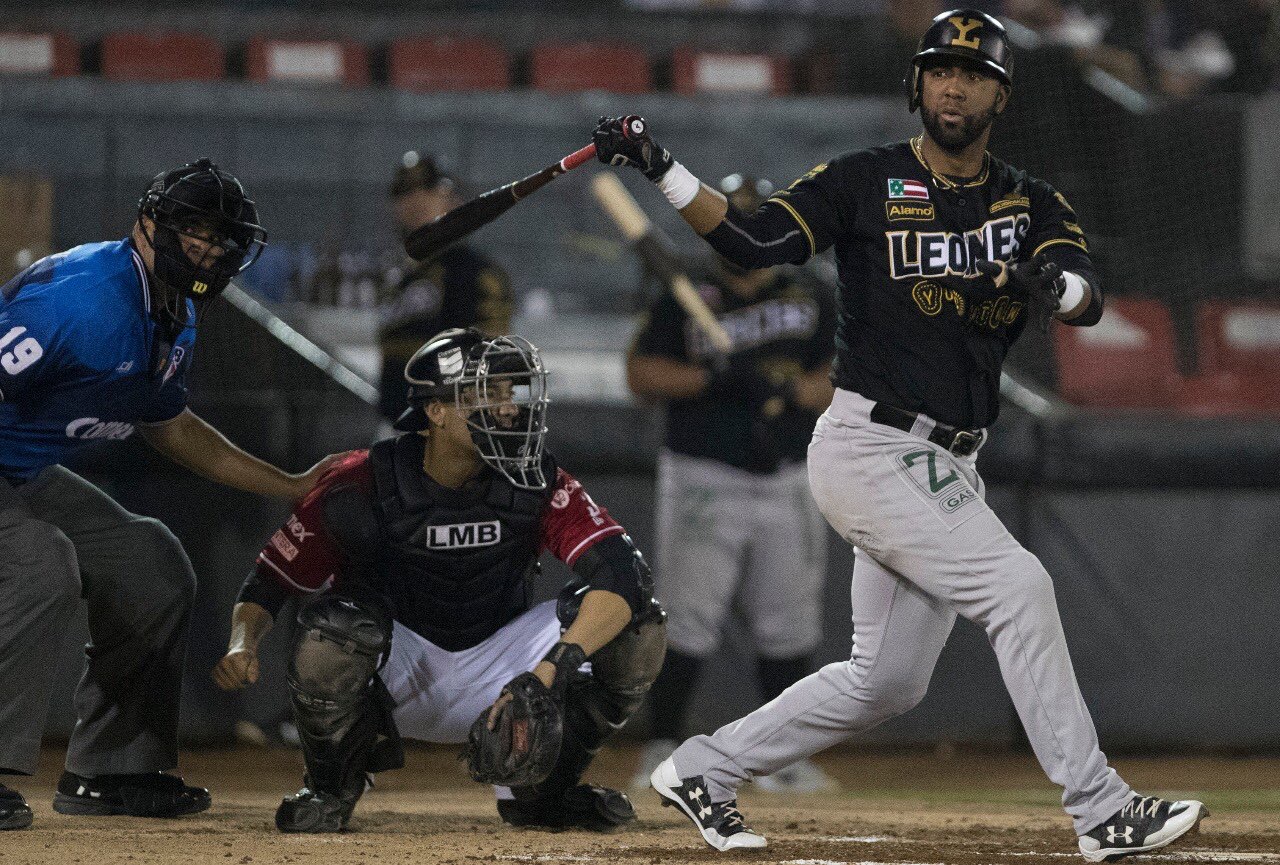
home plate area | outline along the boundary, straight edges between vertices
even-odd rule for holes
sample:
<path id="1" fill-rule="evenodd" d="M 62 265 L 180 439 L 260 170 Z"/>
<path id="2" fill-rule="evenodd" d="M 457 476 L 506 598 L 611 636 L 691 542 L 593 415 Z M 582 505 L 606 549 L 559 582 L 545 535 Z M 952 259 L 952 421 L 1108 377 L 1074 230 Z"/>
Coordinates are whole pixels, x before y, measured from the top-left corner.
<path id="1" fill-rule="evenodd" d="M 188 781 L 210 787 L 215 802 L 208 812 L 175 820 L 70 817 L 54 813 L 50 805 L 63 754 L 50 747 L 35 778 L 10 779 L 27 797 L 36 815 L 33 827 L 0 837 L 0 862 L 70 865 L 363 865 L 509 863 L 633 865 L 740 862 L 774 865 L 1029 865 L 1083 861 L 1055 791 L 1029 755 L 958 750 L 882 751 L 848 748 L 818 756 L 818 763 L 841 783 L 842 792 L 810 795 L 767 794 L 748 785 L 739 800 L 748 822 L 769 839 L 768 848 L 722 855 L 706 846 L 681 814 L 661 806 L 651 790 L 632 794 L 639 821 L 615 835 L 517 830 L 498 821 L 490 790 L 468 780 L 453 748 L 411 749 L 405 769 L 381 775 L 358 805 L 349 833 L 326 835 L 283 835 L 275 830 L 272 817 L 281 797 L 301 786 L 302 765 L 296 750 L 261 748 L 184 752 L 181 769 Z M 1116 768 L 1142 793 L 1203 799 L 1212 812 L 1199 831 L 1169 849 L 1126 862 L 1280 863 L 1280 758 L 1117 758 Z M 587 777 L 594 782 L 622 788 L 638 763 L 638 750 L 630 746 L 606 749 Z"/>

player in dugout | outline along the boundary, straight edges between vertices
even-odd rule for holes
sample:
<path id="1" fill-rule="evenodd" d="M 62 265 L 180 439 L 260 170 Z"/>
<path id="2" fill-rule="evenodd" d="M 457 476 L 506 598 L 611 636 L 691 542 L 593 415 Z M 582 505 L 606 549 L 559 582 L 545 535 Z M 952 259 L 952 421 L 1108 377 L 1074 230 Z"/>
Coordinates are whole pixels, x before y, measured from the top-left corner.
<path id="1" fill-rule="evenodd" d="M 594 133 L 598 157 L 606 163 L 634 166 L 656 183 L 692 228 L 720 254 L 746 269 L 804 261 L 834 246 L 840 281 L 833 402 L 816 426 L 808 457 L 810 488 L 828 521 L 857 551 L 852 579 L 853 649 L 850 660 L 827 665 L 744 718 L 681 745 L 650 777 L 655 790 L 690 819 L 708 844 L 720 850 L 766 846 L 765 838 L 747 827 L 734 798 L 742 782 L 770 773 L 907 711 L 921 700 L 957 614 L 984 628 L 996 655 L 1004 681 L 1041 767 L 1059 787 L 1085 859 L 1096 862 L 1159 849 L 1194 830 L 1207 812 L 1202 802 L 1139 795 L 1108 765 L 1072 666 L 1051 579 L 1041 561 L 1021 545 L 986 502 L 976 457 L 999 410 L 999 384 L 1004 358 L 1029 322 L 1092 326 L 1103 314 L 1103 296 L 1082 227 L 1066 198 L 1049 184 L 995 158 L 986 149 L 993 123 L 1013 94 L 1013 54 L 1004 26 L 981 10 L 957 9 L 937 16 L 922 36 L 905 81 L 908 108 L 922 113 L 922 133 L 908 141 L 841 155 L 813 169 L 752 213 L 739 212 L 660 147 L 639 118 L 603 118 Z"/>
<path id="2" fill-rule="evenodd" d="M 663 670 L 652 690 L 652 737 L 645 747 L 632 789 L 647 788 L 651 772 L 674 751 L 700 672 L 721 641 L 732 609 L 739 607 L 756 653 L 755 669 L 764 703 L 813 670 L 811 656 L 821 641 L 823 597 L 826 580 L 827 528 L 808 490 L 805 455 L 814 423 L 834 394 L 829 379 L 835 324 L 835 299 L 829 287 L 793 267 L 745 270 L 716 255 L 699 289 L 734 344 L 727 355 L 717 353 L 669 292 L 664 290 L 649 307 L 627 357 L 627 378 L 633 394 L 664 403 L 666 437 L 657 465 L 655 583 L 667 609 L 669 646 Z M 818 792 L 835 788 L 835 781 L 808 758 L 755 780 L 759 788 L 771 792 Z M 775 190 L 766 179 L 735 173 L 721 180 L 718 188 L 738 208 L 751 213 Z"/>
<path id="3" fill-rule="evenodd" d="M 450 329 L 422 345 L 405 369 L 409 405 L 395 423 L 401 434 L 352 455 L 328 473 L 263 549 L 235 604 L 228 652 L 212 672 L 218 686 L 232 691 L 257 681 L 257 648 L 287 596 L 303 596 L 287 674 L 306 767 L 305 788 L 281 802 L 275 824 L 284 832 L 333 832 L 345 829 L 370 773 L 402 766 L 401 736 L 436 743 L 467 743 L 472 778 L 494 784 L 500 818 L 515 826 L 610 831 L 635 820 L 625 793 L 579 782 L 600 745 L 637 709 L 662 665 L 666 617 L 653 597 L 649 568 L 625 531 L 544 448 L 548 376 L 536 348 L 516 335 L 490 338 L 474 329 Z M 556 599 L 531 606 L 528 593 L 544 550 L 565 562 L 575 574 Z"/>
<path id="4" fill-rule="evenodd" d="M 388 423 L 394 422 L 407 407 L 402 373 L 408 360 L 431 336 L 447 328 L 474 327 L 489 335 L 509 333 L 513 302 L 510 281 L 504 270 L 468 244 L 455 243 L 434 258 L 411 263 L 395 284 L 390 308 L 378 334 L 382 358 L 380 382 L 380 410 Z M 401 239 L 456 207 L 459 202 L 455 180 L 439 168 L 432 156 L 409 150 L 396 168 L 390 189 L 395 220 Z"/>
<path id="5" fill-rule="evenodd" d="M 57 665 L 52 663 L 82 597 L 86 601 L 90 639 L 75 699 L 77 718 L 52 807 L 61 814 L 101 816 L 175 817 L 208 809 L 211 795 L 167 772 L 178 764 L 178 718 L 186 637 L 197 582 L 192 566 L 176 537 L 159 521 L 129 513 L 97 487 L 57 463 L 93 441 L 125 439 L 135 431 L 164 456 L 214 481 L 261 495 L 293 500 L 307 494 L 333 458 L 301 474 L 289 474 L 242 451 L 187 408 L 186 378 L 200 319 L 234 276 L 252 264 L 266 242 L 255 205 L 236 178 L 204 158 L 157 175 L 142 195 L 131 234 L 122 240 L 81 245 L 33 263 L 0 289 L 0 775 L 34 773 Z M 33 819 L 20 793 L 0 784 L 0 829 L 23 828 Z"/>

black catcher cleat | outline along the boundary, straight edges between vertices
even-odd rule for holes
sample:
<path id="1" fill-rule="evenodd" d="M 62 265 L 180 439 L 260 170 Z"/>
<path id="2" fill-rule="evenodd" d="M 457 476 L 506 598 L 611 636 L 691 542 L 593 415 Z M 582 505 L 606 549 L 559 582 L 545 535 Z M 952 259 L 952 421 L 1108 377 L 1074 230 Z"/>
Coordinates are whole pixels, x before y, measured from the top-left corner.
<path id="1" fill-rule="evenodd" d="M 186 785 L 181 777 L 159 772 L 150 773 L 103 775 L 90 778 L 64 772 L 59 781 L 53 803 L 55 812 L 70 815 L 107 816 L 117 815 L 160 818 L 169 818 L 202 812 L 211 806 L 211 797 L 207 789 Z"/>
<path id="2" fill-rule="evenodd" d="M 358 798 L 345 797 L 332 793 L 312 790 L 304 787 L 295 795 L 286 797 L 278 807 L 275 818 L 276 826 L 282 833 L 331 833 L 345 831 Z"/>
<path id="3" fill-rule="evenodd" d="M 498 800 L 497 807 L 503 821 L 513 826 L 554 830 L 578 829 L 605 833 L 615 831 L 636 820 L 635 811 L 628 797 L 620 791 L 588 784 L 578 784 L 557 797 L 534 800 Z"/>

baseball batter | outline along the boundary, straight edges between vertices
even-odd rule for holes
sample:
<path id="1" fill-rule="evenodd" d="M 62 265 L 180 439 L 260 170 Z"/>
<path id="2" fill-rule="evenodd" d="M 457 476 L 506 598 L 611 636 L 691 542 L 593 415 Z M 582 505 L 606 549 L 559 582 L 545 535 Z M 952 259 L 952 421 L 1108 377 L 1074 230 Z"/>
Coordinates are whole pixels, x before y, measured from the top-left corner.
<path id="1" fill-rule="evenodd" d="M 668 653 L 652 693 L 653 733 L 631 787 L 647 788 L 651 772 L 676 749 L 685 714 L 705 660 L 718 648 L 732 607 L 739 606 L 757 652 L 756 673 L 766 702 L 812 670 L 811 657 L 821 638 L 822 602 L 826 573 L 827 530 L 808 490 L 804 456 L 814 422 L 831 401 L 829 377 L 836 306 L 830 288 L 786 267 L 746 271 L 719 259 L 698 287 L 734 343 L 732 352 L 721 358 L 670 293 L 664 290 L 650 306 L 627 359 L 628 383 L 638 397 L 665 402 L 666 439 L 658 458 L 656 508 L 656 585 L 668 613 Z M 779 792 L 815 792 L 835 785 L 812 761 L 803 760 L 759 781 L 761 788 Z M 754 211 L 774 189 L 767 180 L 735 174 L 721 180 L 720 188 L 739 209 Z"/>
<path id="2" fill-rule="evenodd" d="M 306 787 L 281 802 L 275 824 L 285 832 L 335 832 L 345 829 L 370 773 L 401 766 L 400 735 L 437 743 L 470 742 L 472 776 L 497 786 L 499 815 L 512 825 L 609 831 L 635 819 L 625 793 L 579 782 L 600 745 L 638 707 L 661 666 L 665 642 L 664 615 L 653 598 L 648 568 L 622 527 L 545 450 L 546 372 L 534 347 L 518 337 L 487 338 L 475 329 L 452 329 L 427 341 L 408 363 L 409 405 L 395 425 L 403 434 L 352 455 L 326 476 L 264 548 L 234 610 L 230 648 L 213 673 L 216 683 L 230 691 L 257 680 L 257 648 L 287 595 L 304 596 L 287 676 L 306 766 Z M 530 607 L 527 590 L 544 550 L 570 565 L 575 575 L 556 600 Z M 579 670 L 589 655 L 591 673 Z"/>
<path id="3" fill-rule="evenodd" d="M 209 808 L 209 793 L 165 772 L 176 766 L 181 673 L 196 576 L 179 542 L 162 523 L 127 512 L 100 489 L 57 464 L 70 453 L 91 442 L 126 438 L 138 428 L 149 444 L 179 464 L 238 489 L 290 499 L 305 495 L 329 464 L 323 462 L 305 474 L 291 476 L 243 452 L 186 408 L 186 380 L 199 318 L 232 278 L 255 260 L 266 238 L 254 205 L 237 179 L 206 158 L 158 175 L 143 194 L 131 235 L 123 240 L 82 245 L 33 263 L 0 291 L 0 775 L 34 772 L 56 666 L 52 664 L 80 598 L 87 602 L 90 643 L 75 700 L 78 717 L 53 806 L 61 814 L 172 817 Z M 20 794 L 0 784 L 0 830 L 30 825 L 32 813 Z"/>
<path id="4" fill-rule="evenodd" d="M 1013 62 L 1006 34 L 996 19 L 962 8 L 935 17 L 912 59 L 906 83 L 910 110 L 921 109 L 924 130 L 910 141 L 844 155 L 818 166 L 750 215 L 734 210 L 649 137 L 622 134 L 629 117 L 602 122 L 594 135 L 602 161 L 641 169 L 720 254 L 745 268 L 799 262 L 834 246 L 841 284 L 832 405 L 817 423 L 809 449 L 809 481 L 817 504 L 836 531 L 857 548 L 852 585 L 854 640 L 851 660 L 829 665 L 735 724 L 685 742 L 651 777 L 657 792 L 692 820 L 704 839 L 716 849 L 765 846 L 765 838 L 745 827 L 734 791 L 745 781 L 771 772 L 908 710 L 920 700 L 958 613 L 986 630 L 1005 682 L 1039 762 L 1062 792 L 1085 858 L 1095 861 L 1161 848 L 1193 829 L 1207 812 L 1201 803 L 1138 796 L 1108 765 L 1074 676 L 1050 578 L 1038 559 L 1019 544 L 985 503 L 975 459 L 999 408 L 998 385 L 1003 359 L 1030 320 L 1092 326 L 1102 315 L 1102 295 L 1083 231 L 1066 199 L 1046 183 L 996 159 L 985 150 L 992 123 L 1011 98 Z"/>

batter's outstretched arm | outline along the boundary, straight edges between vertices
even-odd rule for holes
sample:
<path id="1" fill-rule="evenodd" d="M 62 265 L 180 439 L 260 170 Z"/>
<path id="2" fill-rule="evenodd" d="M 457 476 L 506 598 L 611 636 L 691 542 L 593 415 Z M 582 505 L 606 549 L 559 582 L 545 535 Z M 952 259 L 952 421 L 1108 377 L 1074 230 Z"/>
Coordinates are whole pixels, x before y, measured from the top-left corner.
<path id="1" fill-rule="evenodd" d="M 784 264 L 802 264 L 817 251 L 810 233 L 785 206 L 771 200 L 753 214 L 745 214 L 730 205 L 722 194 L 702 183 L 651 137 L 642 119 L 629 116 L 618 118 L 602 118 L 593 135 L 599 160 L 615 166 L 629 165 L 638 169 L 656 184 L 689 225 L 722 256 L 743 268 L 757 269 Z M 622 130 L 635 121 L 641 122 L 642 133 L 624 134 Z"/>

